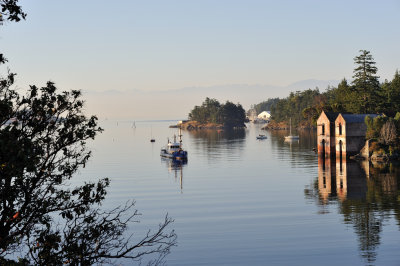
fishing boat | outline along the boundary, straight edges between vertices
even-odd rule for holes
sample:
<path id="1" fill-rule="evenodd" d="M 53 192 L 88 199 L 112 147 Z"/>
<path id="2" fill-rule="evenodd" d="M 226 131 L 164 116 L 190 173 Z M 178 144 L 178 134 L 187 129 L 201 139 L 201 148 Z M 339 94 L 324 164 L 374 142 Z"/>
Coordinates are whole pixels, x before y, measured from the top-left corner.
<path id="1" fill-rule="evenodd" d="M 259 140 L 267 139 L 267 136 L 262 134 L 259 134 L 256 138 Z"/>
<path id="2" fill-rule="evenodd" d="M 168 141 L 167 145 L 165 147 L 161 148 L 160 155 L 161 157 L 170 158 L 170 159 L 182 161 L 187 160 L 188 152 L 182 149 L 182 139 L 181 128 L 179 131 L 179 142 L 177 142 L 176 137 L 176 135 L 174 135 L 174 141 L 172 142 Z"/>
<path id="3" fill-rule="evenodd" d="M 295 141 L 299 140 L 299 136 L 295 135 L 292 135 L 291 124 L 291 119 L 290 117 L 290 122 L 289 126 L 290 130 L 290 134 L 287 136 L 285 136 L 285 141 Z"/>

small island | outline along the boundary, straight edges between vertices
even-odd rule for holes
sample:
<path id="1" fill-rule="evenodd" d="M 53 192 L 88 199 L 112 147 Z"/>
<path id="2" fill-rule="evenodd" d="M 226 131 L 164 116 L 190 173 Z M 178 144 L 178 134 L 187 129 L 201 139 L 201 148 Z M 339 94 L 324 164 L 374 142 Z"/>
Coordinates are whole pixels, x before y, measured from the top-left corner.
<path id="1" fill-rule="evenodd" d="M 201 106 L 195 106 L 188 116 L 190 121 L 185 121 L 179 124 L 178 126 L 183 129 L 191 130 L 198 129 L 215 129 L 219 130 L 227 128 L 245 128 L 245 122 L 246 118 L 245 111 L 241 104 L 235 104 L 227 100 L 226 103 L 222 104 L 216 99 L 211 99 L 207 97 Z"/>

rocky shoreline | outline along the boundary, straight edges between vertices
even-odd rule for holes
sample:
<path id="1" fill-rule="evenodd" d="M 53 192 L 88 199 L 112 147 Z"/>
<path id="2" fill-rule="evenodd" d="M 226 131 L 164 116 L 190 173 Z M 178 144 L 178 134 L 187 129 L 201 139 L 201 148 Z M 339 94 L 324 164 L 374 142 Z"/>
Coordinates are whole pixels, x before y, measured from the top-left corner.
<path id="1" fill-rule="evenodd" d="M 371 144 L 371 140 L 367 140 L 365 146 L 361 149 L 360 153 L 353 156 L 348 157 L 354 160 L 367 160 L 373 162 L 379 162 L 384 163 L 394 161 L 398 161 L 400 157 L 398 153 L 396 152 L 388 153 L 390 152 L 384 152 L 384 150 Z"/>
<path id="2" fill-rule="evenodd" d="M 178 123 L 177 125 L 173 125 L 169 127 L 172 128 L 180 128 L 186 130 L 201 130 L 205 129 L 210 130 L 221 130 L 229 128 L 239 129 L 246 128 L 246 125 L 244 124 L 240 125 L 236 125 L 232 127 L 224 126 L 223 124 L 219 124 L 211 123 L 203 124 L 199 122 L 195 121 L 188 121 L 186 122 Z"/>
<path id="3" fill-rule="evenodd" d="M 374 162 L 386 162 L 397 161 L 399 160 L 399 156 L 397 153 L 391 154 L 393 155 L 387 154 L 382 154 L 378 152 L 374 151 L 371 155 L 367 156 L 366 156 L 362 154 L 358 154 L 353 156 L 351 156 L 348 158 L 355 160 L 368 160 Z"/>
<path id="4" fill-rule="evenodd" d="M 265 130 L 289 130 L 290 128 L 289 124 L 286 122 L 285 121 L 281 122 L 276 122 L 272 120 L 271 121 L 260 129 Z M 310 130 L 315 129 L 315 127 L 308 125 L 300 125 L 296 127 L 294 127 L 294 129 L 301 130 Z M 293 130 L 293 127 L 292 128 Z"/>
<path id="5" fill-rule="evenodd" d="M 289 126 L 286 122 L 280 122 L 278 123 L 274 121 L 271 121 L 260 129 L 265 130 L 289 130 L 290 127 Z"/>

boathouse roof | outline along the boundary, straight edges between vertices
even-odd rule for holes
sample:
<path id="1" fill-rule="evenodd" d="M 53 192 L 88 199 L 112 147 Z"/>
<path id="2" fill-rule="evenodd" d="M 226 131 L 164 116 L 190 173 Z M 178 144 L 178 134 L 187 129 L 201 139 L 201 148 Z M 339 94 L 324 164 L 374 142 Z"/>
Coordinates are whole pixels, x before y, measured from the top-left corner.
<path id="1" fill-rule="evenodd" d="M 371 116 L 369 117 L 374 118 L 380 115 L 374 114 L 341 114 L 341 115 L 346 122 L 349 123 L 364 123 L 365 121 L 365 117 L 367 116 Z"/>
<path id="2" fill-rule="evenodd" d="M 329 120 L 329 121 L 334 122 L 338 116 L 340 114 L 337 112 L 326 112 L 324 111 L 325 114 Z"/>

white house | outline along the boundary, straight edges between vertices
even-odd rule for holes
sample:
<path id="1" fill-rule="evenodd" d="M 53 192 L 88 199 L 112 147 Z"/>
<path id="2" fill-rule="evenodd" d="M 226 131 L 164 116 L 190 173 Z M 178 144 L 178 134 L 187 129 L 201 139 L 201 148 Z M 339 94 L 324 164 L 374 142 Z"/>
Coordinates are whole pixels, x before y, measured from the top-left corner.
<path id="1" fill-rule="evenodd" d="M 259 114 L 258 114 L 257 118 L 260 119 L 267 121 L 269 121 L 271 116 L 270 112 L 268 111 L 264 111 L 262 112 Z"/>

